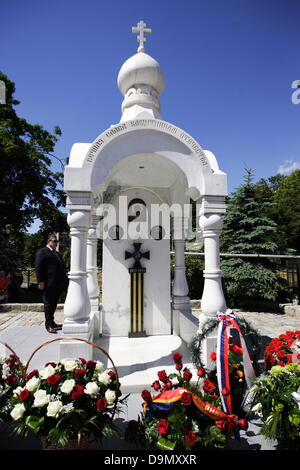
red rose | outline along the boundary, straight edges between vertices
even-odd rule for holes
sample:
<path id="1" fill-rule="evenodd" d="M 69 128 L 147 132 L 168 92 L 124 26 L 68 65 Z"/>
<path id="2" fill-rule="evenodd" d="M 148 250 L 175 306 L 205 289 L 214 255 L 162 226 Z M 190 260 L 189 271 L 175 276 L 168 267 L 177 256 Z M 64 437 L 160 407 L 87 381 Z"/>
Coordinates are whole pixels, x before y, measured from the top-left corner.
<path id="1" fill-rule="evenodd" d="M 70 396 L 71 399 L 74 400 L 75 400 L 81 397 L 84 393 L 84 387 L 80 385 L 75 385 L 73 388 L 72 392 Z"/>
<path id="2" fill-rule="evenodd" d="M 45 368 L 46 367 L 50 365 L 54 368 L 55 368 L 57 364 L 54 362 L 49 362 L 45 364 Z"/>
<path id="3" fill-rule="evenodd" d="M 165 389 L 171 389 L 173 384 L 172 381 L 168 380 L 167 380 L 164 385 L 165 385 Z"/>
<path id="4" fill-rule="evenodd" d="M 187 406 L 191 404 L 192 400 L 192 396 L 190 392 L 184 392 L 181 396 L 181 401 L 183 404 L 183 405 Z"/>
<path id="5" fill-rule="evenodd" d="M 212 361 L 216 361 L 216 353 L 214 352 L 213 351 L 210 355 L 210 360 Z"/>
<path id="6" fill-rule="evenodd" d="M 61 380 L 61 376 L 56 374 L 54 374 L 50 376 L 47 379 L 47 383 L 50 385 L 57 385 L 59 384 Z"/>
<path id="7" fill-rule="evenodd" d="M 145 390 L 142 391 L 141 395 L 143 399 L 146 403 L 150 403 L 152 400 L 152 399 L 151 395 L 149 391 L 145 389 Z"/>
<path id="8" fill-rule="evenodd" d="M 84 364 L 88 363 L 87 362 L 86 359 L 82 358 L 79 358 L 80 361 Z"/>
<path id="9" fill-rule="evenodd" d="M 229 346 L 231 347 L 229 348 L 231 352 L 236 353 L 234 354 L 242 355 L 243 351 L 242 352 L 242 348 L 237 345 L 231 345 L 233 346 Z"/>
<path id="10" fill-rule="evenodd" d="M 228 430 L 228 422 L 224 420 L 217 420 L 216 423 L 217 428 L 222 432 L 224 433 L 225 432 Z"/>
<path id="11" fill-rule="evenodd" d="M 158 433 L 162 435 L 166 434 L 169 428 L 169 421 L 166 419 L 160 419 L 157 424 L 157 427 Z"/>
<path id="12" fill-rule="evenodd" d="M 19 400 L 22 401 L 26 401 L 28 399 L 30 395 L 30 391 L 26 389 L 25 389 L 21 391 L 19 395 Z"/>
<path id="13" fill-rule="evenodd" d="M 191 431 L 188 431 L 185 437 L 185 441 L 188 446 L 192 447 L 197 441 L 197 435 L 190 430 Z"/>
<path id="14" fill-rule="evenodd" d="M 38 377 L 39 374 L 37 369 L 34 370 L 30 372 L 30 373 L 26 375 L 26 381 L 30 380 L 33 377 Z"/>
<path id="15" fill-rule="evenodd" d="M 161 388 L 159 381 L 158 382 L 157 380 L 153 382 L 151 386 L 157 391 L 158 390 Z"/>
<path id="16" fill-rule="evenodd" d="M 86 368 L 89 369 L 94 369 L 96 366 L 96 362 L 91 360 L 89 360 L 86 364 Z"/>
<path id="17" fill-rule="evenodd" d="M 245 419 L 239 419 L 238 422 L 240 429 L 244 430 L 245 432 L 248 428 L 248 421 Z"/>
<path id="18" fill-rule="evenodd" d="M 163 382 L 167 381 L 168 379 L 168 377 L 165 370 L 161 370 L 163 371 L 159 371 L 157 374 L 160 381 L 161 380 Z"/>
<path id="19" fill-rule="evenodd" d="M 11 368 L 13 368 L 16 364 L 16 358 L 13 354 L 12 356 L 11 354 L 10 359 L 7 363 L 7 365 Z"/>
<path id="20" fill-rule="evenodd" d="M 214 393 L 215 392 L 215 388 L 214 384 L 210 381 L 206 379 L 204 382 L 203 387 L 204 392 L 210 393 Z"/>
<path id="21" fill-rule="evenodd" d="M 113 371 L 108 371 L 108 375 L 110 376 L 112 380 L 115 380 L 116 378 L 116 373 Z"/>
<path id="22" fill-rule="evenodd" d="M 200 367 L 197 372 L 198 377 L 204 377 L 206 373 L 204 368 Z"/>
<path id="23" fill-rule="evenodd" d="M 107 402 L 105 398 L 101 398 L 97 401 L 96 406 L 98 412 L 102 412 L 106 409 L 107 405 Z"/>
<path id="24" fill-rule="evenodd" d="M 226 396 L 230 394 L 231 393 L 229 389 L 226 387 L 224 387 L 221 392 L 222 394 L 222 395 Z"/>
<path id="25" fill-rule="evenodd" d="M 182 359 L 182 355 L 178 352 L 175 352 L 173 355 L 173 361 L 176 363 L 181 363 Z"/>
<path id="26" fill-rule="evenodd" d="M 181 363 L 176 363 L 175 366 L 176 370 L 180 371 L 183 367 L 183 364 Z"/>
<path id="27" fill-rule="evenodd" d="M 183 375 L 183 379 L 186 381 L 190 381 L 192 377 L 192 373 L 187 369 L 185 371 L 184 369 Z"/>
<path id="28" fill-rule="evenodd" d="M 13 375 L 10 375 L 6 378 L 5 383 L 8 385 L 12 385 L 17 381 L 17 377 Z"/>
<path id="29" fill-rule="evenodd" d="M 78 378 L 83 378 L 86 372 L 86 370 L 84 369 L 74 369 L 74 375 Z"/>

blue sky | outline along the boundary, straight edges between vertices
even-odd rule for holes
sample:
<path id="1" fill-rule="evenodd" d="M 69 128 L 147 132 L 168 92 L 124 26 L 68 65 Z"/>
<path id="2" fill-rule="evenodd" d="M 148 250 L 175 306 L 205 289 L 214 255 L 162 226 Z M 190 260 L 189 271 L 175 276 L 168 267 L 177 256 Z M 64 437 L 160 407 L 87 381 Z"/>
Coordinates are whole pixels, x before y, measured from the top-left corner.
<path id="1" fill-rule="evenodd" d="M 114 0 L 110 2 L 99 0 L 12 0 L 1 3 L 1 23 L 0 70 L 16 83 L 15 98 L 22 102 L 16 109 L 19 115 L 52 131 L 55 124 L 61 127 L 62 135 L 55 149 L 55 155 L 66 159 L 74 142 L 92 142 L 103 130 L 120 121 L 122 97 L 116 83 L 118 72 L 124 61 L 136 52 L 138 44 L 130 29 L 142 18 L 152 30 L 152 34 L 147 36 L 146 51 L 160 63 L 166 79 L 166 88 L 161 96 L 162 118 L 177 125 L 193 136 L 203 148 L 215 153 L 221 169 L 228 174 L 230 192 L 242 183 L 244 166 L 254 169 L 256 179 L 269 177 L 280 171 L 288 174 L 293 169 L 300 168 L 300 143 L 299 130 L 300 104 L 292 104 L 292 82 L 300 78 L 299 61 L 300 27 L 300 2 L 296 0 L 138 0 Z M 58 162 L 53 159 L 53 169 L 60 169 Z"/>

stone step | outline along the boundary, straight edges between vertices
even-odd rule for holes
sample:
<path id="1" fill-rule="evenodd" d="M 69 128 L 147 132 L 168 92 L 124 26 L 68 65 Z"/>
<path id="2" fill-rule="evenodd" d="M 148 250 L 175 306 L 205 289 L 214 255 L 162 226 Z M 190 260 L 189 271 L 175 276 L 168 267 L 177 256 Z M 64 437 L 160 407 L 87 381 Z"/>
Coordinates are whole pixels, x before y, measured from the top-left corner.
<path id="1" fill-rule="evenodd" d="M 44 304 L 42 303 L 6 303 L 0 305 L 0 313 L 13 312 L 40 312 L 44 311 Z M 57 306 L 57 310 L 63 310 L 64 304 L 58 304 Z"/>

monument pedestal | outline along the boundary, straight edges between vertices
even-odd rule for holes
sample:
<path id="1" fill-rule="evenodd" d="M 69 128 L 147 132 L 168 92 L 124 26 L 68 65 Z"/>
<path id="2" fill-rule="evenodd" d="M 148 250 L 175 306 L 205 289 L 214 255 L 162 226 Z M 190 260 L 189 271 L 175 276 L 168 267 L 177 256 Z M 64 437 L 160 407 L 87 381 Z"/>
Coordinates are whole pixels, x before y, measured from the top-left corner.
<path id="1" fill-rule="evenodd" d="M 93 347 L 85 342 L 84 341 L 68 340 L 67 339 L 60 342 L 60 358 L 76 358 L 81 357 L 87 360 L 92 360 L 93 356 Z M 63 328 L 62 332 L 64 336 L 75 338 L 81 338 L 93 342 L 94 338 L 94 328 L 93 321 L 90 317 L 87 321 L 78 322 L 64 321 Z"/>

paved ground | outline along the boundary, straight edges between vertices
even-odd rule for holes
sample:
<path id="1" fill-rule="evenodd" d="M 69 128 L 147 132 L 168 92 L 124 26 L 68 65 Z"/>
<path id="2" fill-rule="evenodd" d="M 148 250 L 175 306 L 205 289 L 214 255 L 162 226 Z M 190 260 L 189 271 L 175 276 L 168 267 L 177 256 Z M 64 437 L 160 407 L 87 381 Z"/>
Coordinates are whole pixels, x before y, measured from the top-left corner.
<path id="1" fill-rule="evenodd" d="M 185 345 L 179 337 L 170 335 L 166 337 L 138 338 L 134 339 L 122 338 L 111 339 L 99 338 L 98 342 L 112 357 L 117 367 L 124 394 L 130 392 L 128 406 L 118 418 L 120 427 L 124 429 L 128 420 L 137 418 L 141 410 L 141 402 L 140 391 L 151 384 L 155 378 L 157 370 L 166 369 L 167 373 L 173 372 L 172 353 L 178 350 L 182 352 L 186 365 L 192 368 L 190 361 L 190 355 Z M 13 348 L 23 361 L 27 360 L 33 350 L 46 340 L 53 339 L 54 335 L 48 334 L 44 327 L 44 316 L 42 311 L 20 311 L 0 312 L 0 340 L 6 342 Z M 288 330 L 300 329 L 300 318 L 298 314 L 281 314 L 257 312 L 240 312 L 236 311 L 237 317 L 244 316 L 256 328 L 266 341 Z M 231 440 L 229 447 L 233 450 L 276 450 L 277 441 L 267 441 L 259 435 L 261 424 L 255 417 L 251 417 L 249 430 L 241 432 L 241 441 Z M 27 449 L 37 450 L 41 448 L 40 442 L 34 436 L 27 439 L 12 439 L 7 432 L 6 428 L 3 424 L 0 428 L 0 449 L 29 450 Z M 59 342 L 55 342 L 44 348 L 31 363 L 31 369 L 39 366 L 50 360 L 58 360 L 59 354 Z M 136 448 L 123 441 L 105 441 L 103 450 L 133 450 Z M 63 311 L 56 311 L 55 320 L 58 324 L 63 321 Z M 91 442 L 90 449 L 95 450 L 100 448 Z M 136 377 L 136 387 L 132 383 L 132 377 Z M 3 355 L 3 347 L 0 355 Z"/>

